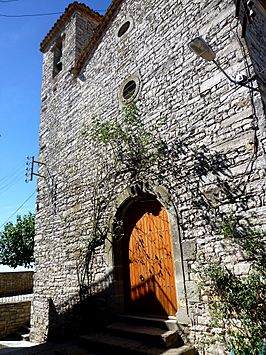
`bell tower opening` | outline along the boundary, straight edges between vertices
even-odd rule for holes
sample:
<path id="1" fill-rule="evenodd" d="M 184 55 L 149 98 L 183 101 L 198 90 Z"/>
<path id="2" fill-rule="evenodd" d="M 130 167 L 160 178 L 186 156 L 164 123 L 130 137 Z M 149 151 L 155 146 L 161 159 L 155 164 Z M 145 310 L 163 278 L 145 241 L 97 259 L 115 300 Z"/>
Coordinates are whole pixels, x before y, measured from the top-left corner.
<path id="1" fill-rule="evenodd" d="M 53 77 L 55 77 L 61 70 L 62 72 L 62 38 L 59 38 L 56 43 L 53 50 L 54 54 L 53 69 Z"/>

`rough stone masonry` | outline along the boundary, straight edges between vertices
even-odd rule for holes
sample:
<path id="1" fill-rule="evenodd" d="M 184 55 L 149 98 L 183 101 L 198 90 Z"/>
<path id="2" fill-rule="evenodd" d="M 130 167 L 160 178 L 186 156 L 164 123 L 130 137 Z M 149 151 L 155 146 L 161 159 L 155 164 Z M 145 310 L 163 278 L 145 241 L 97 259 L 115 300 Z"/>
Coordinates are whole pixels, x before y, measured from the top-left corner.
<path id="1" fill-rule="evenodd" d="M 202 335 L 209 331 L 207 300 L 197 286 L 194 271 L 199 257 L 202 253 L 211 258 L 217 256 L 238 274 L 248 273 L 249 265 L 236 251 L 226 252 L 221 235 L 210 226 L 222 216 L 239 215 L 256 217 L 256 225 L 265 228 L 265 193 L 266 189 L 265 172 L 265 116 L 260 93 L 230 82 L 212 62 L 205 62 L 190 51 L 188 43 L 197 36 L 203 36 L 212 47 L 222 68 L 233 78 L 237 74 L 254 75 L 255 47 L 251 58 L 241 36 L 242 25 L 235 16 L 236 6 L 233 0 L 207 0 L 203 1 L 173 0 L 115 0 L 103 18 L 81 4 L 75 3 L 69 6 L 42 42 L 41 49 L 44 55 L 41 117 L 39 141 L 40 145 L 39 162 L 45 163 L 39 167 L 38 189 L 36 223 L 34 293 L 31 324 L 31 340 L 44 342 L 47 337 L 66 333 L 85 324 L 89 326 L 108 313 L 123 312 L 123 295 L 113 274 L 116 263 L 110 244 L 104 243 L 96 247 L 87 287 L 92 295 L 101 295 L 96 303 L 100 309 L 96 314 L 84 312 L 81 296 L 81 276 L 82 262 L 92 231 L 94 188 L 99 162 L 95 143 L 82 137 L 83 126 L 90 127 L 93 116 L 105 120 L 120 115 L 125 87 L 130 82 L 135 83 L 135 99 L 141 102 L 141 114 L 146 126 L 162 116 L 167 117 L 167 128 L 164 133 L 170 145 L 176 138 L 186 143 L 187 152 L 180 155 L 178 179 L 165 175 L 165 181 L 171 180 L 170 184 L 152 187 L 155 195 L 167 210 L 171 223 L 178 294 L 180 309 L 176 316 L 178 321 L 189 326 L 191 340 L 200 342 Z M 193 152 L 203 152 L 209 163 L 215 155 L 225 163 L 225 169 L 211 168 L 201 178 L 196 174 L 186 174 L 193 163 Z M 130 197 L 126 180 L 124 186 L 115 192 L 118 201 L 109 211 L 109 221 L 121 205 Z M 265 17 L 264 8 L 261 4 L 255 8 L 259 19 Z M 247 23 L 247 39 L 251 30 L 254 39 L 256 18 L 253 24 Z M 266 38 L 265 26 L 257 30 Z M 228 191 L 242 191 L 228 198 Z M 260 71 L 264 65 L 259 52 Z"/>

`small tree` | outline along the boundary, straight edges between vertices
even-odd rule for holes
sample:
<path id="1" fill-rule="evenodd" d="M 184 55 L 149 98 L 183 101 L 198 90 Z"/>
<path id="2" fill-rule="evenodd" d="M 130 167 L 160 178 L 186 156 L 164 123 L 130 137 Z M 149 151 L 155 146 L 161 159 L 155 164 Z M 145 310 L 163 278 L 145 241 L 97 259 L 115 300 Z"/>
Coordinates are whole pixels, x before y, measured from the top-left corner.
<path id="1" fill-rule="evenodd" d="M 15 225 L 11 221 L 5 225 L 3 230 L 0 234 L 0 263 L 14 268 L 20 266 L 31 267 L 31 263 L 34 261 L 33 252 L 34 243 L 35 225 L 35 214 L 30 213 L 22 217 L 18 214 Z"/>

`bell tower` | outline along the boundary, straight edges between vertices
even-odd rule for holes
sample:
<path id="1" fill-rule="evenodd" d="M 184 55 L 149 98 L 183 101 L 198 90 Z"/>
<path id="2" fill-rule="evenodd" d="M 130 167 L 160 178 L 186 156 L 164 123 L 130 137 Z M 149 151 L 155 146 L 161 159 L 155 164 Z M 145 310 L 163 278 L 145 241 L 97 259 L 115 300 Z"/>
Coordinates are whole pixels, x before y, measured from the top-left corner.
<path id="1" fill-rule="evenodd" d="M 70 71 L 75 65 L 80 55 L 86 46 L 90 41 L 96 28 L 101 20 L 101 16 L 83 4 L 75 2 L 70 4 L 63 14 L 54 25 L 42 42 L 40 46 L 41 51 L 44 55 L 43 64 L 43 92 L 56 78 L 56 80 L 67 71 Z"/>

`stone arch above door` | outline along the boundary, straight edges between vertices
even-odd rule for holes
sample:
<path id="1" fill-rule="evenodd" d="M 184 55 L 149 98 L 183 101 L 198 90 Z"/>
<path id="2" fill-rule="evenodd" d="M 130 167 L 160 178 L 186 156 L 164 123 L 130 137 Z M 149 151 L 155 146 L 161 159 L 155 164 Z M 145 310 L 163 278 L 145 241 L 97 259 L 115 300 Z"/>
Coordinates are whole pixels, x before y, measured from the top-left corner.
<path id="1" fill-rule="evenodd" d="M 113 210 L 112 226 L 117 217 L 123 215 L 128 208 L 137 201 L 139 201 L 151 197 L 159 202 L 167 212 L 169 220 L 172 237 L 172 242 L 174 262 L 175 276 L 177 296 L 179 301 L 179 309 L 176 315 L 177 320 L 183 323 L 189 323 L 187 301 L 186 297 L 184 269 L 183 265 L 181 245 L 180 234 L 178 222 L 178 217 L 176 208 L 172 201 L 170 196 L 165 188 L 161 186 L 157 186 L 151 189 L 149 185 L 140 182 L 131 186 L 122 192 L 117 199 L 114 211 Z M 123 263 L 117 261 L 122 259 L 122 255 L 118 253 L 122 253 L 122 247 L 116 244 L 116 251 L 113 247 L 115 242 L 112 237 L 113 232 L 111 232 L 106 245 L 107 251 L 108 263 L 114 272 L 114 304 L 114 308 L 119 312 L 125 312 L 125 301 L 124 294 L 125 286 L 123 283 L 122 275 Z"/>

